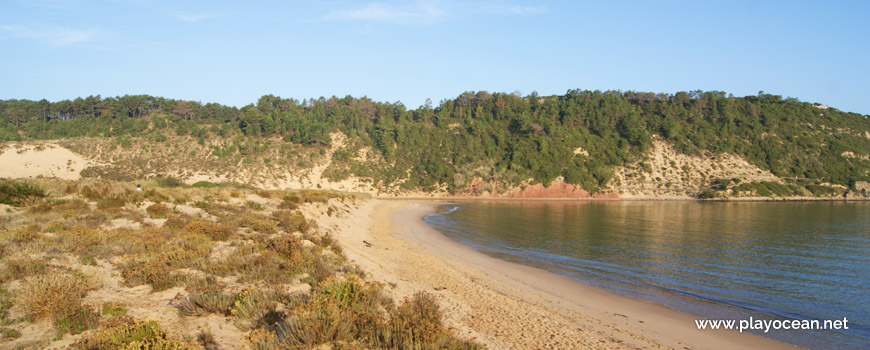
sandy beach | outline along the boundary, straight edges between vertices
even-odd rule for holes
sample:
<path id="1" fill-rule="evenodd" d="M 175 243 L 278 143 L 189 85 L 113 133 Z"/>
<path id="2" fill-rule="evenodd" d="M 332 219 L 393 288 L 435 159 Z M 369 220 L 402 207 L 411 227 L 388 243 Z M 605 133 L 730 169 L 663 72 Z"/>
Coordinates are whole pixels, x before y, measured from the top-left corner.
<path id="1" fill-rule="evenodd" d="M 435 210 L 437 203 L 421 201 L 369 200 L 358 204 L 355 209 L 333 218 L 323 217 L 319 224 L 338 238 L 350 260 L 371 274 L 372 279 L 384 283 L 398 300 L 424 290 L 436 296 L 445 314 L 447 324 L 461 336 L 473 338 L 493 349 L 665 348 L 684 349 L 786 349 L 792 346 L 754 335 L 732 331 L 696 330 L 694 316 L 677 312 L 663 306 L 629 298 L 537 269 L 492 258 L 450 240 L 425 224 L 421 218 Z"/>

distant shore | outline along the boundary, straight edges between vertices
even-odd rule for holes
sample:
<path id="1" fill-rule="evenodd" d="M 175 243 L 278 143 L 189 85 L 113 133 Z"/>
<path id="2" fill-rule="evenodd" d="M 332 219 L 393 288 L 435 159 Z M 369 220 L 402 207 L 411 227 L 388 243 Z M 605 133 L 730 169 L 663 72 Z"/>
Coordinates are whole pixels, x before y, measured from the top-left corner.
<path id="1" fill-rule="evenodd" d="M 421 218 L 435 211 L 437 204 L 432 202 L 464 200 L 459 198 L 431 198 L 419 199 L 397 198 L 402 200 L 372 200 L 353 213 L 346 227 L 337 234 L 349 258 L 371 273 L 373 278 L 394 287 L 393 293 L 400 298 L 421 290 L 434 294 L 443 306 L 448 325 L 465 337 L 473 337 L 494 349 L 639 348 L 658 348 L 727 349 L 744 348 L 787 349 L 795 347 L 755 335 L 733 331 L 697 331 L 693 316 L 677 312 L 660 305 L 633 299 L 541 270 L 492 258 L 447 238 L 424 223 Z"/>

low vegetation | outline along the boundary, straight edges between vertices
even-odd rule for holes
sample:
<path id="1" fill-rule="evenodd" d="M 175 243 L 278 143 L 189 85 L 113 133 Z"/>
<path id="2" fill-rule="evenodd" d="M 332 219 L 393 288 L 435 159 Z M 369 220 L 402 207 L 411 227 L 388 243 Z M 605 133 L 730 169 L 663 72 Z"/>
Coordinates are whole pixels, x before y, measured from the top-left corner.
<path id="1" fill-rule="evenodd" d="M 0 242 L 0 347 L 48 347 L 55 341 L 67 341 L 75 349 L 201 349 L 219 342 L 222 332 L 240 332 L 242 345 L 257 349 L 335 347 L 399 349 L 480 348 L 478 344 L 458 339 L 442 323 L 438 305 L 430 296 L 421 293 L 397 305 L 376 282 L 367 281 L 358 269 L 349 265 L 334 241 L 303 214 L 306 204 L 315 203 L 331 208 L 356 199 L 351 195 L 324 191 L 261 191 L 231 186 L 182 186 L 169 182 L 147 185 L 145 191 L 136 191 L 134 182 L 114 182 L 103 180 L 61 181 L 41 179 L 29 185 L 45 195 L 29 199 L 3 217 Z M 216 314 L 228 322 L 219 329 L 192 329 L 185 326 Z M 34 333 L 32 324 L 46 324 L 52 332 Z M 154 309 L 170 305 L 175 311 L 165 315 Z M 150 313 L 157 316 L 132 317 Z"/>
<path id="2" fill-rule="evenodd" d="M 9 181 L 5 180 L 0 180 L 0 203 L 15 206 L 21 206 L 33 200 L 46 197 L 45 190 L 38 186 L 24 182 Z"/>

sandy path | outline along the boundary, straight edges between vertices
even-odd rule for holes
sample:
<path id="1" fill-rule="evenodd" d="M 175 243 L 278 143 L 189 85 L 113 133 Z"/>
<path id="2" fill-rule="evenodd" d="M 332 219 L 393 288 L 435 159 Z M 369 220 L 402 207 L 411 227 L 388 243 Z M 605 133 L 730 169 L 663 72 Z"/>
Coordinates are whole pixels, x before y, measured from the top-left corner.
<path id="1" fill-rule="evenodd" d="M 422 217 L 433 210 L 435 204 L 422 202 L 372 200 L 362 203 L 345 215 L 321 220 L 321 226 L 330 230 L 340 241 L 348 257 L 378 280 L 394 287 L 390 290 L 398 299 L 426 290 L 437 297 L 447 316 L 447 324 L 464 337 L 472 337 L 494 349 L 664 348 L 719 349 L 759 348 L 772 349 L 791 347 L 762 337 L 734 332 L 696 330 L 693 317 L 657 305 L 620 296 L 597 288 L 536 269 L 491 258 L 448 239 L 422 222 Z M 368 248 L 362 240 L 373 244 Z"/>

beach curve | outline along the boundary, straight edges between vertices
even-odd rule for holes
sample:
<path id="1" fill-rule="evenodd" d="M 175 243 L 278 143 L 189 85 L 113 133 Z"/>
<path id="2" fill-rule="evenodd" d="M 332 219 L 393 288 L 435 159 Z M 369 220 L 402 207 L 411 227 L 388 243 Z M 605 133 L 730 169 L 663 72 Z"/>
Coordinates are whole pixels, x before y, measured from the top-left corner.
<path id="1" fill-rule="evenodd" d="M 649 302 L 632 299 L 586 284 L 534 268 L 489 257 L 446 237 L 423 222 L 423 217 L 435 211 L 438 203 L 429 201 L 369 200 L 357 207 L 348 218 L 332 220 L 331 224 L 349 259 L 370 273 L 373 279 L 385 283 L 395 298 L 400 299 L 420 291 L 426 291 L 435 296 L 444 311 L 446 324 L 462 337 L 473 338 L 493 349 L 558 349 L 591 348 L 605 349 L 646 348 L 736 349 L 745 348 L 788 349 L 792 346 L 752 334 L 720 330 L 696 330 L 694 317 Z"/>

